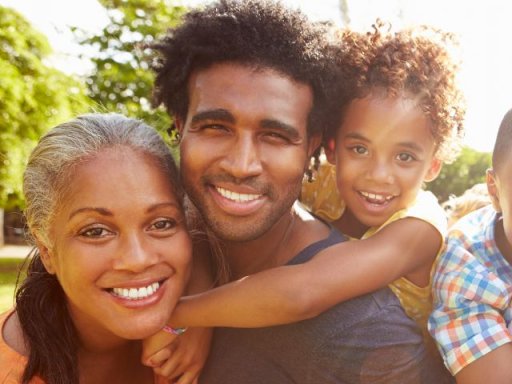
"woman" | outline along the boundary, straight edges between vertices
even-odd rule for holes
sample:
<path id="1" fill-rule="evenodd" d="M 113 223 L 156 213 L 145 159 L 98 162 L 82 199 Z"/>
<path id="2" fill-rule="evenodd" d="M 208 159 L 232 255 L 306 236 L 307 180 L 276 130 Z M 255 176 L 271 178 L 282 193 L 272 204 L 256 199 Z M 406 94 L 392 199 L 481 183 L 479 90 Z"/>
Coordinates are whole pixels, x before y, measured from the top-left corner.
<path id="1" fill-rule="evenodd" d="M 190 272 L 191 246 L 182 207 L 183 193 L 174 161 L 162 139 L 154 130 L 141 122 L 113 114 L 105 115 L 96 114 L 83 116 L 54 128 L 42 138 L 30 157 L 24 176 L 27 224 L 37 248 L 28 269 L 28 276 L 16 293 L 16 307 L 0 317 L 2 336 L 0 343 L 0 383 L 135 383 L 139 384 L 159 382 L 150 369 L 141 364 L 141 340 L 163 328 L 183 291 Z"/>

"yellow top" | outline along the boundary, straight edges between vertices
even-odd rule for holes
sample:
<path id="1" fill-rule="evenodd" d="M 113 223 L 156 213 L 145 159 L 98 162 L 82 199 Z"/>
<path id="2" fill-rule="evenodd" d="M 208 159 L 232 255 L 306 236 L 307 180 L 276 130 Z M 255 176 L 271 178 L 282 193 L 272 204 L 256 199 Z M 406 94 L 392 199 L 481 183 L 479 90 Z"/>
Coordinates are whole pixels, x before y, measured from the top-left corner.
<path id="1" fill-rule="evenodd" d="M 337 191 L 335 173 L 335 166 L 326 162 L 321 165 L 315 181 L 310 183 L 304 181 L 301 194 L 301 202 L 305 205 L 315 214 L 328 221 L 333 221 L 342 216 L 345 206 Z M 436 258 L 440 255 L 444 242 L 444 238 L 447 231 L 447 219 L 444 211 L 438 203 L 436 197 L 430 192 L 421 190 L 411 207 L 395 212 L 382 226 L 369 228 L 361 239 L 368 238 L 390 223 L 405 217 L 414 217 L 428 222 L 438 230 L 443 240 Z M 402 277 L 389 284 L 390 288 L 399 299 L 407 315 L 417 321 L 428 340 L 431 340 L 427 330 L 427 321 L 432 309 L 431 283 L 425 287 L 419 287 L 404 277 Z"/>

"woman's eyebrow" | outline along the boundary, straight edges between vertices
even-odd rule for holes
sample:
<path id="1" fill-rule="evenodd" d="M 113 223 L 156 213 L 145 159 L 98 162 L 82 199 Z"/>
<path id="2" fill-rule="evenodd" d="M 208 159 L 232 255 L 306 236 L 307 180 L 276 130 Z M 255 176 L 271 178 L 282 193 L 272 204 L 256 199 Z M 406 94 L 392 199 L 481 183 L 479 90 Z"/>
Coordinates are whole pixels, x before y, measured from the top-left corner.
<path id="1" fill-rule="evenodd" d="M 113 216 L 113 213 L 109 210 L 104 208 L 96 207 L 84 207 L 75 210 L 71 212 L 68 218 L 69 219 L 70 219 L 79 214 L 84 212 L 88 212 L 90 211 L 98 213 L 101 215 L 106 216 Z"/>

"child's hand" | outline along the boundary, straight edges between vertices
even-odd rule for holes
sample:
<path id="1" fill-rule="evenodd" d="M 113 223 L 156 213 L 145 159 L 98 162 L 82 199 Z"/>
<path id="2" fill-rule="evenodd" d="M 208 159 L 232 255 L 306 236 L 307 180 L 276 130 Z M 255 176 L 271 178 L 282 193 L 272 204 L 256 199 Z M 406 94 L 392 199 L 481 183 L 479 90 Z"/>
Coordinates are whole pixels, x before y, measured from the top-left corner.
<path id="1" fill-rule="evenodd" d="M 153 367 L 155 373 L 171 380 L 177 384 L 196 384 L 198 378 L 207 358 L 211 342 L 212 332 L 211 328 L 190 328 L 183 334 L 178 336 L 162 331 L 148 338 L 143 341 L 143 355 L 142 360 L 143 364 Z"/>

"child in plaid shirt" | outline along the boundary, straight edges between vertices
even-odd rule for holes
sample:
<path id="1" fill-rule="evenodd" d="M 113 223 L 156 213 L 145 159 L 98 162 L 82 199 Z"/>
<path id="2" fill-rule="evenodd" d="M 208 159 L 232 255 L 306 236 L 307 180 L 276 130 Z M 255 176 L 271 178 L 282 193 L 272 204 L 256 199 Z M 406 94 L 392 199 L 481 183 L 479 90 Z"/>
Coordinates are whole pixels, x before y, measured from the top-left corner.
<path id="1" fill-rule="evenodd" d="M 458 383 L 510 383 L 512 379 L 512 336 L 510 328 L 512 317 L 511 301 L 512 293 L 512 154 L 510 150 L 512 143 L 512 109 L 505 116 L 500 126 L 492 156 L 492 168 L 487 173 L 487 185 L 493 206 L 484 207 L 470 214 L 458 222 L 448 234 L 446 250 L 438 262 L 433 282 L 434 310 L 429 319 L 429 330 L 435 338 L 447 366 L 456 379 Z"/>

